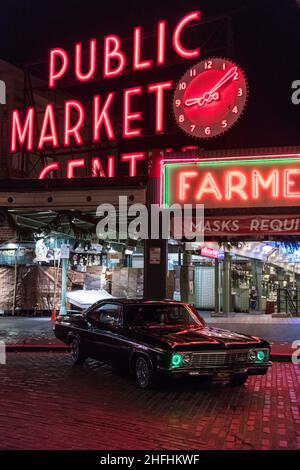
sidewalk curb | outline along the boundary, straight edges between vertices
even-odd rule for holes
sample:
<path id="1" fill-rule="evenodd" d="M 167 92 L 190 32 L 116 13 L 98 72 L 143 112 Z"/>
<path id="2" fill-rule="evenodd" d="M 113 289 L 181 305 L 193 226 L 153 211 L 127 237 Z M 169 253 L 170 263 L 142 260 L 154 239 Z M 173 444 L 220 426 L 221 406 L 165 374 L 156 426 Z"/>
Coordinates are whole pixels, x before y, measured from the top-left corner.
<path id="1" fill-rule="evenodd" d="M 45 345 L 39 344 L 11 344 L 6 346 L 6 352 L 63 352 L 71 350 L 68 345 L 44 344 Z M 291 362 L 292 355 L 288 354 L 276 353 L 270 354 L 270 360 L 274 362 Z"/>
<path id="2" fill-rule="evenodd" d="M 45 344 L 44 345 L 40 344 L 10 344 L 6 346 L 6 352 L 54 352 L 52 351 L 58 352 L 69 351 L 70 349 L 71 348 L 67 345 Z"/>
<path id="3" fill-rule="evenodd" d="M 271 352 L 270 356 L 270 360 L 274 362 L 292 362 L 292 355 L 290 354 L 274 353 L 272 354 Z"/>

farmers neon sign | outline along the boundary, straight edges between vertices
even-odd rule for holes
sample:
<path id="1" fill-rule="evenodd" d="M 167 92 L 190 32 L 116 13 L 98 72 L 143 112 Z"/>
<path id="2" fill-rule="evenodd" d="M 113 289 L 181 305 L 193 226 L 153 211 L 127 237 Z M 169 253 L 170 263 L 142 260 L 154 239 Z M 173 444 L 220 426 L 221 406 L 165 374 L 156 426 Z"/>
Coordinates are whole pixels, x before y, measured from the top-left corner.
<path id="1" fill-rule="evenodd" d="M 300 205 L 300 155 L 288 155 L 253 157 L 224 158 L 204 160 L 184 161 L 162 161 L 163 197 L 163 203 L 169 205 L 176 203 L 204 204 L 206 208 L 247 207 L 263 207 Z"/>
<path id="2" fill-rule="evenodd" d="M 58 120 L 53 102 L 49 103 L 38 115 L 33 107 L 28 107 L 23 114 L 17 109 L 12 111 L 10 127 L 11 131 L 10 148 L 11 154 L 23 150 L 30 152 L 36 149 L 40 151 L 62 147 L 78 146 L 92 142 L 112 141 L 116 140 L 117 131 L 116 127 L 118 123 L 114 122 L 113 115 L 122 115 L 122 138 L 129 139 L 142 136 L 145 131 L 143 125 L 143 113 L 139 103 L 144 94 L 153 103 L 155 111 L 152 118 L 151 130 L 157 134 L 163 133 L 165 129 L 164 114 L 165 100 L 173 85 L 172 79 L 158 82 L 152 81 L 146 84 L 124 89 L 120 100 L 115 91 L 94 95 L 88 104 L 72 99 L 66 100 L 63 104 L 63 133 L 58 132 Z M 92 81 L 95 77 L 107 79 L 118 76 L 125 72 L 136 72 L 161 66 L 166 63 L 166 41 L 170 39 L 174 54 L 188 60 L 194 59 L 200 55 L 200 48 L 186 48 L 184 37 L 187 33 L 187 27 L 196 25 L 200 18 L 200 11 L 194 11 L 181 18 L 169 36 L 165 19 L 157 23 L 156 36 L 156 46 L 152 57 L 146 55 L 142 37 L 143 33 L 141 26 L 134 27 L 132 34 L 132 51 L 126 53 L 119 35 L 112 34 L 104 37 L 101 41 L 94 38 L 89 40 L 87 59 L 83 54 L 83 44 L 78 42 L 71 53 L 60 47 L 51 49 L 49 55 L 49 65 L 48 84 L 50 89 L 57 88 L 61 80 L 67 77 L 85 83 Z M 129 163 L 129 176 L 136 176 L 136 161 L 144 158 L 144 151 L 136 154 L 121 156 L 121 161 Z M 66 174 L 70 178 L 75 176 L 74 170 L 85 165 L 81 158 L 68 164 Z M 60 162 L 53 162 L 40 172 L 40 178 L 45 178 L 52 171 L 58 171 Z M 106 172 L 112 174 L 111 161 Z M 84 127 L 89 133 L 88 138 L 83 131 Z M 121 103 L 122 109 L 114 109 Z"/>

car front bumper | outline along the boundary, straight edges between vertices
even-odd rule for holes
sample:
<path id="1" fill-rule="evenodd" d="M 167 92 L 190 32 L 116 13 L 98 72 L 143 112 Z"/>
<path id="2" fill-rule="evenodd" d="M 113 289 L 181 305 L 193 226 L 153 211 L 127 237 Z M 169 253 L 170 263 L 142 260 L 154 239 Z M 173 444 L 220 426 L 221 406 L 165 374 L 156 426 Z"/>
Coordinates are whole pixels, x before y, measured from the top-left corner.
<path id="1" fill-rule="evenodd" d="M 206 367 L 198 367 L 184 366 L 176 368 L 158 368 L 157 371 L 165 375 L 174 376 L 199 376 L 208 377 L 221 376 L 223 372 L 225 376 L 232 376 L 236 374 L 246 373 L 250 375 L 262 375 L 267 374 L 268 368 L 272 366 L 272 362 L 269 361 L 262 364 L 250 364 L 223 365 L 218 365 Z"/>

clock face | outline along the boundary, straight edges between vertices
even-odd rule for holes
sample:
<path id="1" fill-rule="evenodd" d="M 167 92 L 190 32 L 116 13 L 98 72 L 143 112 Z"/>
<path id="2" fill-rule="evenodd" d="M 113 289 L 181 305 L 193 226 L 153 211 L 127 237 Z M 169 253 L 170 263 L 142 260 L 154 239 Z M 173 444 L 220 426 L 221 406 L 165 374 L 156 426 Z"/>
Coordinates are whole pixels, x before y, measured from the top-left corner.
<path id="1" fill-rule="evenodd" d="M 174 93 L 173 106 L 176 121 L 183 131 L 197 138 L 208 138 L 216 136 L 228 130 L 238 119 L 243 111 L 247 97 L 247 85 L 245 77 L 241 69 L 235 64 L 228 60 L 220 58 L 212 58 L 200 62 L 187 70 L 178 83 Z"/>

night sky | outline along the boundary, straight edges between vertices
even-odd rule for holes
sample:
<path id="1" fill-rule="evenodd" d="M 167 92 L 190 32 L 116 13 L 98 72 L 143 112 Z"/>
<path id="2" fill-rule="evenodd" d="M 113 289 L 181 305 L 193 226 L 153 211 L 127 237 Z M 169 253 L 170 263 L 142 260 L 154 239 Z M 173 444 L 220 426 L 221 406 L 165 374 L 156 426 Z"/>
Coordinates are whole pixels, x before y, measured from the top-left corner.
<path id="1" fill-rule="evenodd" d="M 291 84 L 295 79 L 300 80 L 300 1 L 294 0 L 253 0 L 243 1 L 225 0 L 221 1 L 211 0 L 200 1 L 178 0 L 127 1 L 121 2 L 94 0 L 43 0 L 11 0 L 1 3 L 0 34 L 0 58 L 17 65 L 38 60 L 47 61 L 49 48 L 57 46 L 61 46 L 70 52 L 75 41 L 88 41 L 92 36 L 101 39 L 106 33 L 115 33 L 124 38 L 131 38 L 133 26 L 140 25 L 147 31 L 155 30 L 158 19 L 165 19 L 172 25 L 187 12 L 197 9 L 201 10 L 203 19 L 228 13 L 232 20 L 233 46 L 230 57 L 244 69 L 249 83 L 249 100 L 244 114 L 235 126 L 227 133 L 214 139 L 197 142 L 205 148 L 225 148 L 288 145 L 300 145 L 300 103 L 297 107 L 291 103 Z M 181 65 L 177 79 L 182 75 L 190 63 L 186 62 Z M 203 47 L 202 52 L 203 58 L 211 53 Z M 188 143 L 188 136 L 181 136 L 182 143 Z M 228 57 L 228 51 L 224 50 L 223 55 Z"/>

